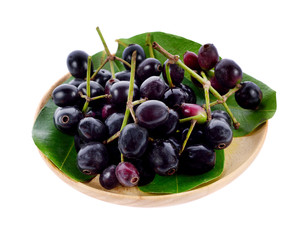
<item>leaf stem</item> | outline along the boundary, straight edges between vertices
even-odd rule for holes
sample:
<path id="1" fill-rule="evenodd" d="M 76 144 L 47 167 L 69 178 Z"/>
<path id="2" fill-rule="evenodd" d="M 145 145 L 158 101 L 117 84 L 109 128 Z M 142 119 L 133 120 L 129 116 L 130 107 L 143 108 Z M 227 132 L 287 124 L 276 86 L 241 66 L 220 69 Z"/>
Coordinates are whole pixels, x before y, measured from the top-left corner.
<path id="1" fill-rule="evenodd" d="M 126 48 L 127 46 L 128 48 L 128 44 L 127 44 L 123 42 L 119 39 L 114 40 L 119 44 Z"/>
<path id="2" fill-rule="evenodd" d="M 127 65 L 127 66 L 131 68 L 131 64 L 126 61 L 123 59 L 116 56 L 114 56 L 114 59 L 119 61 Z"/>
<path id="3" fill-rule="evenodd" d="M 149 48 L 149 52 L 150 58 L 155 58 L 152 45 L 151 42 L 151 35 L 149 32 L 146 37 L 146 44 Z"/>

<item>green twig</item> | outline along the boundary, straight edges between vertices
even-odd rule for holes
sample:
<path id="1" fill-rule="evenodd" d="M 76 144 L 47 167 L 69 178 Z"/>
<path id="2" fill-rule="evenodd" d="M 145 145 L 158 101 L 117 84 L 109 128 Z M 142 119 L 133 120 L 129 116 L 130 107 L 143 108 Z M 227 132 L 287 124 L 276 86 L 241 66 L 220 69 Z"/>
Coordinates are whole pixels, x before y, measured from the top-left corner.
<path id="1" fill-rule="evenodd" d="M 149 54 L 151 58 L 155 58 L 152 46 L 151 39 L 151 35 L 149 32 L 146 37 L 146 44 L 149 48 Z"/>
<path id="2" fill-rule="evenodd" d="M 192 120 L 191 123 L 190 127 L 187 134 L 182 146 L 181 151 L 180 149 L 179 155 L 181 155 L 184 150 L 189 138 L 190 138 L 190 136 L 194 128 L 197 121 L 196 120 Z"/>
<path id="3" fill-rule="evenodd" d="M 83 107 L 82 111 L 84 114 L 87 110 L 89 104 L 89 100 L 87 99 L 89 99 L 91 94 L 90 89 L 90 81 L 91 65 L 91 56 L 88 56 L 88 60 L 87 73 L 87 78 L 86 82 L 87 82 L 86 86 L 87 98 Z"/>

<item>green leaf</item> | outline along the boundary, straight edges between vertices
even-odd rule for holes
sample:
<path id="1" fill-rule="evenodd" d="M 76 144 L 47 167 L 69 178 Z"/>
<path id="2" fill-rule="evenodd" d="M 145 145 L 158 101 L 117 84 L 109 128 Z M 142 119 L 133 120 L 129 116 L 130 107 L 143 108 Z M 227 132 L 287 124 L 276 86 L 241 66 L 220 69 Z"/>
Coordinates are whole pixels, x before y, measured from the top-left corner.
<path id="1" fill-rule="evenodd" d="M 219 149 L 216 153 L 216 164 L 214 168 L 210 171 L 206 173 L 192 176 L 183 174 L 175 174 L 171 176 L 162 176 L 156 175 L 154 180 L 149 184 L 138 188 L 142 191 L 153 193 L 178 193 L 187 191 L 192 189 L 202 184 L 215 180 L 220 176 L 223 171 L 224 165 L 224 151 Z"/>

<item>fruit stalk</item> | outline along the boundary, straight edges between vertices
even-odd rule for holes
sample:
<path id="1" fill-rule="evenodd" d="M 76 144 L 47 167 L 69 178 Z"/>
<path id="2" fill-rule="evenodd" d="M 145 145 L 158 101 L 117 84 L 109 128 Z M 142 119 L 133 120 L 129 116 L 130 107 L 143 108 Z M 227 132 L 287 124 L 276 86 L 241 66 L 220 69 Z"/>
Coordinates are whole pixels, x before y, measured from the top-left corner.
<path id="1" fill-rule="evenodd" d="M 113 63 L 113 57 L 110 52 L 102 34 L 98 26 L 96 29 L 101 40 L 104 47 L 106 53 L 108 57 L 108 60 L 110 64 L 111 74 L 112 74 L 112 78 L 115 78 L 115 73 Z"/>
<path id="2" fill-rule="evenodd" d="M 227 100 L 227 99 L 241 88 L 241 84 L 237 84 L 234 88 L 229 90 L 226 94 L 222 96 L 223 100 L 222 101 L 218 100 L 215 101 L 210 103 L 210 105 L 211 107 L 217 105 L 217 104 L 221 104 Z"/>
<path id="3" fill-rule="evenodd" d="M 149 48 L 149 52 L 150 58 L 155 58 L 151 42 L 151 35 L 149 32 L 146 37 L 146 44 Z"/>
<path id="4" fill-rule="evenodd" d="M 87 98 L 83 107 L 82 111 L 84 114 L 87 110 L 89 103 L 90 99 L 89 101 L 91 93 L 90 92 L 90 81 L 91 65 L 91 56 L 89 56 L 88 59 L 87 75 L 87 80 L 86 78 L 87 84 L 86 86 L 87 90 L 86 88 L 87 94 Z"/>
<path id="5" fill-rule="evenodd" d="M 175 87 L 172 81 L 170 73 L 170 62 L 168 61 L 165 66 L 165 70 L 168 82 L 168 84 L 170 88 L 174 88 Z"/>
<path id="6" fill-rule="evenodd" d="M 90 79 L 90 80 L 94 80 L 94 79 L 98 73 L 104 66 L 109 60 L 108 56 L 103 63 L 99 66 Z"/>
<path id="7" fill-rule="evenodd" d="M 180 156 L 184 150 L 190 136 L 195 126 L 195 125 L 197 122 L 194 118 L 192 121 L 191 119 L 191 124 L 185 139 L 183 143 L 182 147 L 179 153 Z"/>
<path id="8" fill-rule="evenodd" d="M 204 72 L 201 72 L 201 74 L 204 80 L 205 80 L 205 84 L 203 85 L 205 97 L 205 101 L 206 103 L 205 107 L 207 114 L 207 120 L 210 121 L 211 119 L 211 113 L 210 104 L 209 89 L 210 85 L 211 87 L 210 80 L 209 82 Z"/>

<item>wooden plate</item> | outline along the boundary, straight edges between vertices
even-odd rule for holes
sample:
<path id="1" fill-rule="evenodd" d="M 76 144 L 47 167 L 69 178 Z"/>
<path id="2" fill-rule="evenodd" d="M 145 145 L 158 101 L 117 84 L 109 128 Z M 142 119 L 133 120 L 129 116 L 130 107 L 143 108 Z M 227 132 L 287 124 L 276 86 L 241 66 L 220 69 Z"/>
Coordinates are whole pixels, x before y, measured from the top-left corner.
<path id="1" fill-rule="evenodd" d="M 267 131 L 267 123 L 264 123 L 248 136 L 238 138 L 234 138 L 231 144 L 225 151 L 225 163 L 224 170 L 220 177 L 195 189 L 186 192 L 175 194 L 150 194 L 139 191 L 136 187 L 132 188 L 118 187 L 112 190 L 107 190 L 101 187 L 97 177 L 87 183 L 83 183 L 77 182 L 67 176 L 63 173 L 41 152 L 40 153 L 47 164 L 54 173 L 69 185 L 81 192 L 100 200 L 116 204 L 140 207 L 153 207 L 174 205 L 184 203 L 198 199 L 207 195 L 223 187 L 243 173 L 256 157 L 264 142 Z M 40 111 L 48 101 L 54 88 L 68 79 L 71 75 L 67 74 L 54 84 L 45 95 L 41 101 L 36 113 L 35 118 L 36 119 Z"/>

